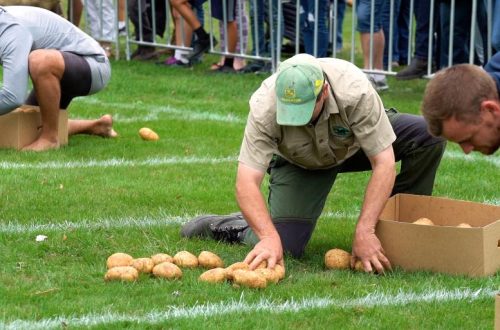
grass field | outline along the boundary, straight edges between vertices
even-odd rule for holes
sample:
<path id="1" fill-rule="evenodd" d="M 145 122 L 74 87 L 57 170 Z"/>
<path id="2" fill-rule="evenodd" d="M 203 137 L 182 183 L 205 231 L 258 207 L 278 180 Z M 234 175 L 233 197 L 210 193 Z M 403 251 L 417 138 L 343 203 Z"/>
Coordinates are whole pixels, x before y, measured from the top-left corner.
<path id="1" fill-rule="evenodd" d="M 0 329 L 90 328 L 103 329 L 119 328 L 142 329 L 146 328 L 319 329 L 378 329 L 492 329 L 494 314 L 494 293 L 499 289 L 500 277 L 472 278 L 422 272 L 408 273 L 398 269 L 385 276 L 323 269 L 323 254 L 332 247 L 351 250 L 352 235 L 369 173 L 340 175 L 331 195 L 303 259 L 286 258 L 287 276 L 281 283 L 262 290 L 235 288 L 228 284 L 208 285 L 196 280 L 202 270 L 186 270 L 180 281 L 157 280 L 144 275 L 135 283 L 104 283 L 106 257 L 119 250 L 140 257 L 162 252 L 172 254 L 185 249 L 195 254 L 208 249 L 220 255 L 227 264 L 242 260 L 251 248 L 208 241 L 180 239 L 179 232 L 181 224 L 195 215 L 207 213 L 228 213 L 237 210 L 233 192 L 237 157 L 248 109 L 248 98 L 266 76 L 250 75 L 220 75 L 207 73 L 208 65 L 217 59 L 211 55 L 201 65 L 191 69 L 159 67 L 153 63 L 114 61 L 112 81 L 106 89 L 94 96 L 76 99 L 68 110 L 71 118 L 93 118 L 109 112 L 114 116 L 119 137 L 111 140 L 87 136 L 72 137 L 68 146 L 56 151 L 35 154 L 0 149 L 2 178 L 0 182 Z M 436 182 L 434 195 L 499 205 L 499 156 L 463 155 L 456 145 L 448 145 Z M 385 105 L 410 113 L 418 113 L 425 81 L 397 82 L 389 77 L 390 90 L 382 95 Z M 138 137 L 138 129 L 144 126 L 154 129 L 162 137 L 156 142 L 145 142 Z M 35 242 L 36 235 L 47 235 L 45 242 Z"/>

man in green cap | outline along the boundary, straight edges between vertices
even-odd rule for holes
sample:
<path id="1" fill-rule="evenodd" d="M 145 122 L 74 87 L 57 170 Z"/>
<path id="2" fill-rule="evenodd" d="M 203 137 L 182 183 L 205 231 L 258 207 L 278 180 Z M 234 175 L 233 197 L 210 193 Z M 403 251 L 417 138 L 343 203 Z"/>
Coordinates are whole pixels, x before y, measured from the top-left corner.
<path id="1" fill-rule="evenodd" d="M 375 233 L 375 227 L 379 216 L 389 196 L 398 193 L 406 193 L 428 195 L 432 193 L 435 175 L 445 148 L 445 141 L 428 133 L 423 117 L 399 113 L 395 109 L 385 110 L 379 96 L 364 73 L 349 62 L 332 58 L 317 59 L 307 54 L 299 54 L 281 63 L 277 73 L 266 79 L 250 99 L 250 111 L 240 152 L 236 183 L 236 197 L 242 213 L 228 216 L 201 216 L 185 224 L 180 235 L 187 237 L 206 237 L 233 242 L 239 242 L 255 246 L 245 259 L 252 269 L 265 260 L 272 269 L 276 263 L 283 264 L 283 251 L 295 257 L 301 257 L 311 236 L 338 173 L 371 170 L 372 174 L 365 190 L 364 200 L 355 230 L 352 249 L 352 264 L 361 259 L 365 270 L 382 273 L 391 266 Z M 268 209 L 260 189 L 266 170 L 270 175 Z M 396 176 L 395 161 L 401 161 L 401 172 Z"/>

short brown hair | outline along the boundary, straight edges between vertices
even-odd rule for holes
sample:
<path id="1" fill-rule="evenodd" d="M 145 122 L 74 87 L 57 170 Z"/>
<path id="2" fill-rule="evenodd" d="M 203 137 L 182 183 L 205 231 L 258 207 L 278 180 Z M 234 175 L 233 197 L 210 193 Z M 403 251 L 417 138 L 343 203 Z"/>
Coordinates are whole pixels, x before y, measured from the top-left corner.
<path id="1" fill-rule="evenodd" d="M 432 135 L 439 136 L 442 134 L 442 122 L 447 119 L 454 117 L 458 120 L 469 122 L 477 122 L 480 114 L 480 105 L 482 101 L 490 99 L 498 99 L 498 91 L 494 79 L 480 67 L 469 64 L 458 64 L 440 71 L 436 73 L 433 79 L 428 82 L 424 95 L 421 111 L 427 122 L 428 122 L 429 130 Z"/>

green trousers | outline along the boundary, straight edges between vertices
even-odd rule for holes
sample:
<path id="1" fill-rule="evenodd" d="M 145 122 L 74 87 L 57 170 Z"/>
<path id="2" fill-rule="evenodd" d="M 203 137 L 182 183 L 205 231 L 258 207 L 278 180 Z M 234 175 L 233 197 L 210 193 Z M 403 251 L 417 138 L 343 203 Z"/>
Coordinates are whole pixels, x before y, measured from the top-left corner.
<path id="1" fill-rule="evenodd" d="M 329 193 L 339 173 L 363 171 L 371 170 L 370 162 L 362 150 L 340 165 L 326 170 L 307 170 L 292 164 L 276 154 L 269 168 L 270 180 L 268 202 L 270 213 L 274 224 L 280 236 L 284 250 L 296 258 L 301 256 L 311 236 Z M 401 161 L 401 168 L 398 174 L 391 194 L 404 193 L 423 195 L 431 195 L 433 188 L 436 172 L 444 152 L 446 143 L 443 139 L 431 136 L 428 132 L 424 119 L 420 116 L 399 113 L 394 108 L 386 111 L 397 137 L 393 145 L 396 161 Z M 259 240 L 249 227 L 244 234 L 243 243 L 251 245 L 255 245 Z"/>

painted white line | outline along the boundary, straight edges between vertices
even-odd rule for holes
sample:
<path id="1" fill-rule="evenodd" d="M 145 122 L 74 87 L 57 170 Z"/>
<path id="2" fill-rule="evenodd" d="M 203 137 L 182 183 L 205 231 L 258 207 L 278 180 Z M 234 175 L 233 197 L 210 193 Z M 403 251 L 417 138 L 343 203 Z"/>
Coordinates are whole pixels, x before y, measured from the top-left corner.
<path id="1" fill-rule="evenodd" d="M 175 216 L 166 214 L 161 214 L 153 216 L 146 216 L 138 218 L 129 217 L 121 218 L 85 219 L 73 221 L 65 221 L 58 223 L 45 222 L 43 219 L 38 221 L 27 224 L 4 220 L 0 220 L 0 233 L 5 234 L 28 234 L 33 233 L 42 234 L 46 234 L 50 232 L 56 232 L 81 229 L 90 231 L 102 229 L 140 228 L 161 227 L 175 225 L 177 226 L 185 223 L 200 214 Z M 334 213 L 332 212 L 321 216 L 323 218 L 346 219 L 346 213 Z"/>
<path id="2" fill-rule="evenodd" d="M 229 314 L 233 316 L 248 313 L 262 312 L 276 314 L 316 309 L 332 308 L 337 309 L 349 309 L 361 306 L 365 307 L 386 306 L 402 306 L 412 303 L 423 303 L 457 301 L 465 301 L 469 303 L 475 300 L 494 297 L 496 291 L 492 289 L 474 289 L 466 288 L 448 291 L 444 290 L 431 290 L 420 293 L 412 292 L 400 292 L 394 295 L 378 292 L 374 292 L 360 298 L 352 299 L 334 299 L 330 297 L 322 297 L 302 298 L 282 301 L 272 300 L 264 298 L 255 303 L 247 302 L 242 297 L 238 300 L 233 300 L 216 303 L 197 304 L 191 307 L 177 306 L 166 306 L 165 310 L 153 310 L 145 314 L 135 315 L 116 313 L 110 311 L 103 313 L 95 313 L 79 316 L 59 316 L 51 318 L 38 320 L 17 320 L 7 323 L 0 323 L 0 329 L 43 329 L 60 328 L 63 323 L 69 327 L 79 327 L 110 326 L 115 323 L 122 322 L 128 322 L 140 325 L 153 325 L 176 319 L 210 318 L 216 316 Z"/>
<path id="3" fill-rule="evenodd" d="M 129 123 L 129 122 L 152 121 L 157 121 L 161 115 L 166 115 L 183 120 L 210 121 L 242 124 L 246 123 L 246 119 L 232 114 L 220 114 L 213 112 L 209 112 L 197 110 L 178 109 L 170 106 L 147 104 L 141 102 L 133 103 L 108 102 L 102 101 L 95 97 L 85 97 L 83 98 L 79 98 L 78 101 L 90 105 L 99 105 L 116 109 L 120 109 L 120 111 L 113 114 L 113 120 L 117 122 Z M 136 114 L 142 114 L 139 116 Z"/>
<path id="4" fill-rule="evenodd" d="M 114 158 L 106 160 L 86 160 L 62 162 L 52 161 L 48 162 L 32 163 L 9 162 L 5 161 L 0 162 L 0 169 L 9 169 L 13 170 L 22 169 L 61 169 L 84 168 L 89 168 L 100 167 L 104 168 L 111 167 L 123 167 L 146 166 L 172 165 L 185 164 L 215 164 L 229 162 L 237 162 L 237 156 L 220 157 L 222 158 L 206 157 L 189 156 L 187 157 L 162 157 L 148 158 L 144 160 L 134 160 L 118 159 Z"/>
<path id="5" fill-rule="evenodd" d="M 484 162 L 489 163 L 497 167 L 500 167 L 500 157 L 493 155 L 488 156 L 477 153 L 465 154 L 461 152 L 457 151 L 446 151 L 443 158 L 448 159 L 459 160 L 467 162 L 474 162 L 479 163 Z"/>

